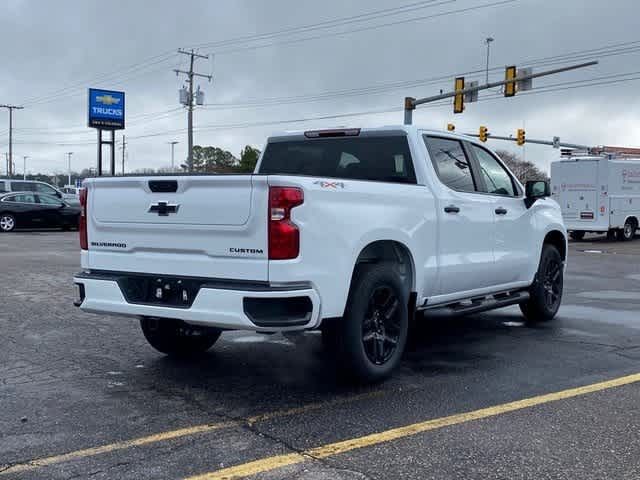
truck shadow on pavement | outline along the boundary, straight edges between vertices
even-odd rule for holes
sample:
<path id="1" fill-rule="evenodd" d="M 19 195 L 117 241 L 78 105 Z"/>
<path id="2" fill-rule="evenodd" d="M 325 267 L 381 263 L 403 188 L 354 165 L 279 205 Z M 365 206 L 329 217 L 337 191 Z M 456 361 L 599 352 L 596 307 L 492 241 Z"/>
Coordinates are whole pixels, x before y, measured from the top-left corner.
<path id="1" fill-rule="evenodd" d="M 369 391 L 425 383 L 436 376 L 462 374 L 489 368 L 505 362 L 516 363 L 520 344 L 527 341 L 527 337 L 546 337 L 553 334 L 555 323 L 532 328 L 525 326 L 519 314 L 491 313 L 462 317 L 425 319 L 414 327 L 401 366 L 392 378 L 378 385 L 353 385 L 342 375 L 341 368 L 323 348 L 320 336 L 317 332 L 287 336 L 232 332 L 224 334 L 221 339 L 208 353 L 196 358 L 180 359 L 158 356 L 147 362 L 141 381 L 151 382 L 159 388 L 180 392 L 196 392 L 201 401 L 250 406 L 258 404 L 265 408 L 278 408 L 283 404 L 323 400 L 339 395 L 356 394 Z"/>

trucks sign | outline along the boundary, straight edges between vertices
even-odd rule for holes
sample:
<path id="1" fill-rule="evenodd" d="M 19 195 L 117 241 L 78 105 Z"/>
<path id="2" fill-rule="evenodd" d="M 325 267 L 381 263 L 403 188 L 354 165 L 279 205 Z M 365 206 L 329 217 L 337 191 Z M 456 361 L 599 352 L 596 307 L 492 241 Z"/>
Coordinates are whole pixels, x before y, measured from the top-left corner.
<path id="1" fill-rule="evenodd" d="M 109 130 L 125 129 L 125 92 L 96 89 L 90 88 L 88 92 L 88 126 L 94 128 Z"/>

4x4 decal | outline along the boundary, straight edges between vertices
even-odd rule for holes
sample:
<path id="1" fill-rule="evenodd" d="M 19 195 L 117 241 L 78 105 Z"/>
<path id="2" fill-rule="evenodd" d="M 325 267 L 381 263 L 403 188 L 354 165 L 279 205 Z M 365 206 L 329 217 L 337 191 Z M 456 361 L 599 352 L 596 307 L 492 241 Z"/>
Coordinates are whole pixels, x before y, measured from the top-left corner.
<path id="1" fill-rule="evenodd" d="M 331 181 L 314 181 L 313 183 L 314 185 L 318 185 L 322 188 L 332 189 L 336 189 L 340 188 L 343 189 L 345 188 L 345 184 L 343 182 Z"/>

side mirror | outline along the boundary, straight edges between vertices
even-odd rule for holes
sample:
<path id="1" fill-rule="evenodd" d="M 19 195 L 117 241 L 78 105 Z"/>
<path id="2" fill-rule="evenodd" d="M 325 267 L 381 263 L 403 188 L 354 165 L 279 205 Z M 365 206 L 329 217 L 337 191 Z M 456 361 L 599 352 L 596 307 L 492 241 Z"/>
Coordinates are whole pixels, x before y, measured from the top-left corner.
<path id="1" fill-rule="evenodd" d="M 56 197 L 61 198 L 59 199 L 63 198 L 63 196 L 61 192 L 57 191 L 55 191 L 55 193 Z"/>
<path id="2" fill-rule="evenodd" d="M 549 182 L 545 181 L 527 181 L 525 188 L 525 202 L 528 209 L 536 200 L 547 197 L 551 195 Z"/>

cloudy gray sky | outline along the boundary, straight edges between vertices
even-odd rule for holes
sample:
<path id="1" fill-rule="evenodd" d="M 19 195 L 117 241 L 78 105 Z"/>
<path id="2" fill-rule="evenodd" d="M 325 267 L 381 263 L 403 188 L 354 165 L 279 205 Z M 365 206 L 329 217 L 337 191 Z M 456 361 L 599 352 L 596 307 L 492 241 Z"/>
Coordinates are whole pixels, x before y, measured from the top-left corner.
<path id="1" fill-rule="evenodd" d="M 0 73 L 0 102 L 26 106 L 15 114 L 14 155 L 18 172 L 22 172 L 22 155 L 29 155 L 27 171 L 66 172 L 65 152 L 73 151 L 73 168 L 78 170 L 96 165 L 95 131 L 86 127 L 86 88 L 91 87 L 121 89 L 127 93 L 127 128 L 124 132 L 128 142 L 127 169 L 169 166 L 171 141 L 178 141 L 175 159 L 183 161 L 186 154 L 186 114 L 177 101 L 182 81 L 171 70 L 186 67 L 187 58 L 176 53 L 177 48 L 197 48 L 200 53 L 212 55 L 213 61 L 198 60 L 197 71 L 214 74 L 214 83 L 199 82 L 206 93 L 206 105 L 195 112 L 195 144 L 224 147 L 237 155 L 244 144 L 261 146 L 268 133 L 277 130 L 343 125 L 366 126 L 401 123 L 403 96 L 427 96 L 452 87 L 455 74 L 483 70 L 485 61 L 484 38 L 492 35 L 491 79 L 499 79 L 506 64 L 532 65 L 539 69 L 595 58 L 602 62 L 596 67 L 536 81 L 534 93 L 504 100 L 494 92 L 481 93 L 481 102 L 468 105 L 464 114 L 453 116 L 450 104 L 417 109 L 413 123 L 440 129 L 453 121 L 459 131 L 475 131 L 483 123 L 495 134 L 509 134 L 525 124 L 528 138 L 551 138 L 554 134 L 574 143 L 640 146 L 640 103 L 637 92 L 640 81 L 640 35 L 637 31 L 640 4 L 633 0 L 513 0 L 422 0 L 342 0 L 144 1 L 125 0 L 97 1 L 4 0 L 0 8 L 0 46 L 3 63 Z M 557 153 L 549 148 L 527 146 L 526 157 L 546 169 Z M 0 153 L 8 150 L 8 114 L 0 110 Z M 313 118 L 352 113 L 362 115 L 320 119 Z M 505 144 L 494 140 L 489 146 L 504 149 Z M 575 88 L 577 81 L 587 81 L 588 88 Z M 472 73 L 466 79 L 482 78 L 484 73 Z"/>

